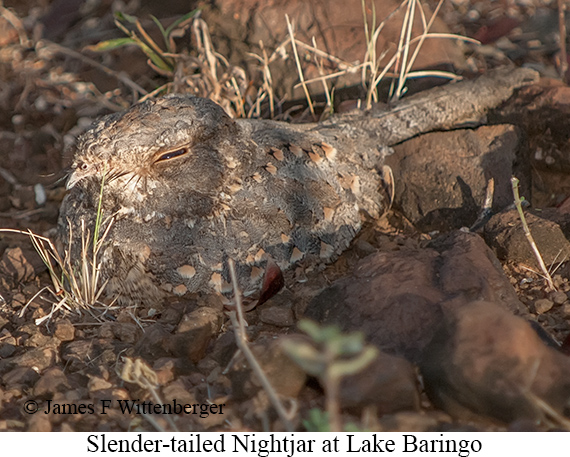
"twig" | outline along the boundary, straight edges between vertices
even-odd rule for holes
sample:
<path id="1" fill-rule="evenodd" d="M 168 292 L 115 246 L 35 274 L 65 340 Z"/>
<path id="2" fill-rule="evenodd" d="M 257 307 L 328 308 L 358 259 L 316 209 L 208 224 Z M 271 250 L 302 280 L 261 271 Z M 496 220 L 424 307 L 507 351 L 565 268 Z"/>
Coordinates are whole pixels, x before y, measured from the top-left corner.
<path id="1" fill-rule="evenodd" d="M 494 195 L 494 178 L 490 178 L 487 184 L 486 195 L 483 207 L 480 212 L 477 219 L 469 229 L 469 231 L 474 232 L 482 228 L 488 221 L 491 216 L 492 212 L 492 206 Z"/>
<path id="2" fill-rule="evenodd" d="M 541 255 L 531 234 L 522 208 L 522 200 L 520 196 L 518 187 L 519 181 L 516 177 L 512 177 L 511 180 L 514 198 L 514 202 L 519 214 L 523 227 L 523 229 L 528 241 L 547 282 L 549 289 L 553 291 L 556 290 L 549 272 L 545 265 Z"/>
<path id="3" fill-rule="evenodd" d="M 241 298 L 241 294 L 237 280 L 235 270 L 235 264 L 231 258 L 228 263 L 234 292 L 236 311 L 232 311 L 228 314 L 234 328 L 236 338 L 236 344 L 246 358 L 250 366 L 260 381 L 272 404 L 288 432 L 294 432 L 294 427 L 289 418 L 289 416 L 273 387 L 269 381 L 248 345 L 246 336 Z"/>
<path id="4" fill-rule="evenodd" d="M 135 102 L 138 98 L 137 93 L 142 95 L 148 92 L 129 78 L 128 78 L 126 74 L 122 72 L 117 72 L 86 56 L 78 52 L 55 43 L 46 41 L 46 45 L 45 47 L 47 50 L 66 55 L 70 57 L 78 59 L 102 71 L 106 74 L 115 78 L 126 85 L 132 90 L 135 97 Z"/>
<path id="5" fill-rule="evenodd" d="M 566 7 L 566 0 L 558 0 L 558 20 L 559 24 L 560 46 L 560 52 L 561 56 L 560 63 L 560 75 L 562 80 L 566 82 L 566 73 L 568 69 L 568 60 L 566 44 L 566 38 L 567 34 L 566 27 L 565 15 Z"/>

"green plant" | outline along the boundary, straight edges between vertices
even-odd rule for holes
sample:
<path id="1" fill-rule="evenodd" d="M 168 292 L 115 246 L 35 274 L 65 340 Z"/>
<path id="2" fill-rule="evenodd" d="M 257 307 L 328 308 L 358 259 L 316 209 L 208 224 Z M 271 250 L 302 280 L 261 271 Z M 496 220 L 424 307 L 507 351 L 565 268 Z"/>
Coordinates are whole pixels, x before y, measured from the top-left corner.
<path id="1" fill-rule="evenodd" d="M 283 341 L 283 347 L 286 353 L 307 373 L 318 378 L 325 391 L 326 411 L 331 432 L 339 432 L 343 430 L 340 412 L 339 395 L 340 383 L 343 377 L 357 373 L 362 370 L 377 357 L 378 351 L 375 347 L 365 344 L 363 332 L 355 332 L 344 335 L 337 326 L 320 326 L 314 322 L 305 319 L 300 321 L 299 328 L 308 335 L 309 339 L 288 338 Z M 323 429 L 323 415 L 312 411 L 310 418 L 317 428 Z"/>
<path id="2" fill-rule="evenodd" d="M 157 18 L 151 15 L 151 18 L 159 30 L 164 41 L 164 45 L 165 49 L 163 49 L 154 41 L 143 27 L 140 21 L 137 17 L 120 12 L 115 12 L 115 23 L 117 27 L 127 35 L 127 37 L 120 38 L 103 41 L 86 48 L 96 52 L 104 52 L 130 45 L 134 45 L 140 48 L 148 58 L 148 63 L 157 73 L 168 76 L 172 76 L 175 69 L 175 59 L 176 47 L 174 38 L 184 32 L 190 22 L 199 10 L 195 9 L 175 21 L 175 22 L 165 29 Z"/>
<path id="3" fill-rule="evenodd" d="M 524 233 L 536 259 L 543 273 L 543 275 L 547 283 L 547 290 L 555 292 L 556 288 L 549 272 L 544 262 L 526 221 L 526 218 L 523 211 L 522 204 L 525 198 L 520 196 L 519 191 L 519 179 L 513 176 L 511 179 L 511 183 L 514 197 L 514 203 L 519 215 L 522 225 Z"/>

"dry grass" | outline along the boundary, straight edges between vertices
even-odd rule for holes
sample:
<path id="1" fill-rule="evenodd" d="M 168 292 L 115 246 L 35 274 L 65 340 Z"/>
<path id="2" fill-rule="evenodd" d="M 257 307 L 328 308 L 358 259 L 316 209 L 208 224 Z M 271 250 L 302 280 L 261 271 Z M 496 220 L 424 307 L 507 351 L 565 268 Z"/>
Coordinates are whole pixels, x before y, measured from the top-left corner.
<path id="1" fill-rule="evenodd" d="M 34 233 L 30 230 L 26 231 L 11 229 L 0 229 L 0 232 L 9 232 L 27 235 L 30 239 L 36 251 L 47 268 L 51 281 L 51 286 L 44 287 L 31 298 L 20 313 L 21 317 L 30 303 L 45 293 L 49 295 L 52 306 L 50 313 L 43 317 L 35 320 L 37 325 L 50 320 L 57 311 L 88 311 L 95 317 L 113 307 L 115 298 L 108 304 L 102 303 L 101 298 L 108 281 L 102 281 L 101 275 L 102 255 L 102 249 L 112 227 L 114 218 L 103 220 L 103 214 L 102 207 L 104 183 L 103 179 L 100 190 L 95 225 L 92 233 L 85 227 L 85 221 L 81 219 L 81 234 L 77 237 L 74 233 L 70 222 L 69 227 L 68 248 L 62 256 L 50 239 Z M 80 240 L 80 246 L 79 261 L 73 258 L 71 248 L 73 241 L 76 237 Z"/>
<path id="2" fill-rule="evenodd" d="M 57 311 L 70 312 L 80 312 L 84 310 L 89 312 L 95 317 L 113 307 L 114 299 L 107 305 L 100 300 L 105 288 L 107 281 L 101 281 L 101 268 L 100 253 L 101 247 L 108 234 L 111 224 L 109 223 L 103 235 L 96 240 L 91 238 L 88 230 L 82 225 L 80 262 L 74 263 L 68 250 L 62 258 L 50 239 L 34 233 L 30 230 L 0 229 L 0 232 L 8 232 L 22 234 L 28 236 L 41 259 L 46 266 L 51 280 L 51 286 L 45 286 L 32 297 L 21 311 L 21 317 L 30 303 L 47 293 L 48 299 L 52 304 L 52 308 L 49 314 L 41 318 L 36 319 L 35 323 L 39 325 L 45 321 L 50 320 Z M 73 236 L 70 228 L 70 241 Z"/>
<path id="3" fill-rule="evenodd" d="M 430 32 L 444 0 L 439 2 L 433 14 L 428 19 L 419 0 L 404 0 L 397 9 L 376 26 L 376 12 L 372 2 L 370 19 L 367 13 L 366 0 L 362 0 L 363 28 L 367 46 L 361 61 L 348 62 L 318 49 L 314 37 L 311 44 L 305 43 L 295 37 L 295 24 L 286 16 L 288 35 L 270 55 L 263 42 L 259 42 L 259 54 L 247 53 L 257 61 L 261 81 L 256 90 L 252 75 L 247 75 L 243 68 L 233 65 L 215 49 L 208 26 L 197 10 L 188 13 L 166 29 L 153 17 L 153 21 L 163 35 L 164 44 L 159 46 L 142 26 L 138 18 L 122 14 L 117 15 L 116 24 L 125 33 L 126 37 L 102 42 L 87 49 L 101 52 L 127 45 L 137 45 L 147 56 L 149 65 L 154 71 L 170 80 L 150 93 L 144 95 L 142 99 L 166 92 L 188 92 L 214 100 L 235 117 L 262 117 L 266 103 L 272 119 L 277 115 L 277 105 L 284 100 L 276 101 L 271 68 L 272 63 L 279 59 L 292 62 L 300 82 L 294 87 L 302 87 L 310 112 L 315 120 L 315 106 L 308 86 L 321 84 L 327 100 L 325 113 L 332 112 L 334 83 L 341 76 L 361 73 L 361 81 L 367 92 L 365 103 L 366 108 L 379 101 L 378 86 L 387 77 L 392 78 L 391 100 L 397 100 L 406 93 L 406 83 L 409 79 L 429 76 L 453 79 L 459 79 L 455 74 L 437 71 L 421 72 L 411 70 L 427 39 L 450 39 L 477 42 L 464 36 Z M 396 20 L 396 13 L 404 11 L 399 42 L 391 56 L 385 52 L 377 55 L 378 40 L 387 23 Z M 177 50 L 174 39 L 184 35 L 189 29 L 192 33 L 195 46 L 191 53 L 188 49 Z M 320 77 L 306 80 L 304 68 L 307 62 L 317 68 Z M 419 21 L 422 25 L 422 32 L 414 36 L 413 25 Z"/>

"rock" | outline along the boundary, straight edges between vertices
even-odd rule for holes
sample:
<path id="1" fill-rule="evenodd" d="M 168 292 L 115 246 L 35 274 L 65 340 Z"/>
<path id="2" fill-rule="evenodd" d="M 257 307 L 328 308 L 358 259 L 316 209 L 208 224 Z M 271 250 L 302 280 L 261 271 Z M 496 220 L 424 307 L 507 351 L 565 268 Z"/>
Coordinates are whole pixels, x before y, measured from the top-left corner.
<path id="1" fill-rule="evenodd" d="M 570 87 L 563 85 L 554 86 L 548 85 L 546 80 L 542 80 L 538 83 L 520 89 L 516 97 L 513 97 L 498 110 L 491 115 L 492 122 L 507 122 L 523 126 L 528 135 L 529 149 L 533 154 L 529 157 L 532 167 L 541 171 L 550 169 L 570 173 L 570 149 L 568 143 L 568 132 L 565 127 L 570 113 L 569 103 L 570 97 Z M 549 183 L 543 183 L 547 188 Z"/>
<path id="2" fill-rule="evenodd" d="M 274 325 L 280 327 L 289 327 L 295 325 L 295 320 L 292 308 L 292 305 L 286 307 L 280 306 L 274 306 L 264 307 L 260 311 L 260 320 L 267 324 Z"/>
<path id="3" fill-rule="evenodd" d="M 568 297 L 566 293 L 559 291 L 555 291 L 550 294 L 549 293 L 549 297 L 556 305 L 560 305 L 564 303 L 568 300 Z"/>
<path id="4" fill-rule="evenodd" d="M 559 352 L 544 345 L 535 332 L 525 320 L 515 316 L 493 303 L 477 301 L 460 307 L 445 309 L 445 318 L 440 329 L 421 355 L 420 367 L 427 393 L 434 404 L 457 418 L 471 419 L 474 414 L 492 417 L 508 423 L 523 419 L 540 420 L 544 418 L 544 413 L 538 405 L 537 397 L 561 414 L 570 399 L 570 359 Z"/>
<path id="5" fill-rule="evenodd" d="M 61 341 L 72 341 L 75 337 L 75 328 L 71 322 L 67 319 L 58 320 L 55 324 L 54 335 Z"/>
<path id="6" fill-rule="evenodd" d="M 438 230 L 446 231 L 472 225 L 477 219 L 485 200 L 488 178 L 494 178 L 495 190 L 493 204 L 495 210 L 502 209 L 513 201 L 510 179 L 513 174 L 513 165 L 521 142 L 518 128 L 508 125 L 484 126 L 474 130 L 460 130 L 430 133 L 416 137 L 394 147 L 395 153 L 386 158 L 386 164 L 392 168 L 395 182 L 395 204 L 411 222 L 424 231 Z"/>
<path id="7" fill-rule="evenodd" d="M 30 252 L 25 253 L 19 246 L 14 248 L 7 248 L 0 260 L 0 274 L 11 280 L 14 286 L 20 283 L 28 281 L 36 275 L 33 263 L 29 260 Z"/>
<path id="8" fill-rule="evenodd" d="M 4 344 L 0 343 L 0 359 L 5 359 L 11 357 L 14 353 L 16 349 L 16 347 L 12 344 L 6 343 Z"/>
<path id="9" fill-rule="evenodd" d="M 305 312 L 305 316 L 324 324 L 336 324 L 344 331 L 362 330 L 366 335 L 368 340 L 389 353 L 401 355 L 412 361 L 417 360 L 424 347 L 428 344 L 443 318 L 442 305 L 459 306 L 479 298 L 489 300 L 515 312 L 523 313 L 526 309 L 518 300 L 513 288 L 493 254 L 478 235 L 458 231 L 434 241 L 428 248 L 403 248 L 398 251 L 375 253 L 359 261 L 351 277 L 340 279 L 310 302 Z"/>
<path id="10" fill-rule="evenodd" d="M 383 352 L 379 351 L 378 357 L 359 373 L 344 377 L 341 382 L 339 398 L 341 406 L 357 414 L 364 408 L 371 406 L 376 406 L 378 414 L 382 415 L 404 410 L 419 410 L 419 395 L 417 377 L 414 365 L 402 358 L 389 355 Z"/>
<path id="11" fill-rule="evenodd" d="M 247 54 L 258 47 L 261 40 L 266 49 L 276 49 L 288 35 L 285 14 L 288 14 L 295 27 L 295 38 L 309 44 L 313 38 L 318 48 L 348 62 L 363 61 L 367 48 L 363 27 L 362 3 L 358 0 L 319 0 L 308 2 L 301 0 L 282 0 L 278 2 L 261 2 L 254 0 L 218 1 L 216 9 L 205 8 L 203 14 L 219 43 L 229 43 L 229 48 L 218 49 L 233 62 L 243 62 L 251 59 Z M 450 64 L 453 68 L 463 68 L 464 58 L 459 46 L 451 40 L 426 40 L 413 68 L 424 68 Z M 287 99 L 305 98 L 300 88 L 292 89 L 296 81 L 281 59 L 272 62 L 272 81 L 275 88 L 282 91 L 288 88 Z M 393 19 L 387 21 L 376 43 L 378 56 L 384 49 L 394 49 L 398 44 L 404 11 L 395 11 Z M 377 24 L 398 8 L 398 0 L 374 0 Z M 309 79 L 320 75 L 309 54 L 299 47 L 305 79 Z M 335 81 L 335 96 L 343 87 L 361 84 L 360 75 L 350 74 Z M 443 20 L 436 17 L 431 31 L 449 31 Z M 414 24 L 414 34 L 421 33 L 423 29 L 418 15 Z M 308 84 L 311 93 L 322 93 L 322 86 Z M 381 64 L 382 67 L 391 57 L 385 56 Z M 424 5 L 428 17 L 432 15 Z"/>
<path id="12" fill-rule="evenodd" d="M 379 419 L 379 431 L 384 432 L 405 432 L 409 433 L 424 432 L 430 432 L 439 431 L 442 423 L 450 422 L 451 418 L 441 411 L 417 412 L 402 411 L 394 414 L 389 414 L 384 416 Z"/>
<path id="13" fill-rule="evenodd" d="M 46 415 L 42 414 L 34 414 L 30 419 L 30 420 L 27 432 L 52 432 L 52 426 L 50 422 L 50 418 Z"/>
<path id="14" fill-rule="evenodd" d="M 165 357 L 156 360 L 153 366 L 153 371 L 156 373 L 159 385 L 165 385 L 170 382 L 174 381 L 177 370 L 177 359 Z"/>
<path id="15" fill-rule="evenodd" d="M 304 371 L 288 357 L 281 347 L 280 340 L 262 338 L 250 344 L 250 348 L 270 383 L 279 395 L 290 398 L 296 398 L 304 385 L 307 377 Z M 237 399 L 245 399 L 255 396 L 261 388 L 261 384 L 257 376 L 252 370 L 244 355 L 240 352 L 233 364 L 228 374 L 232 387 L 232 396 Z"/>
<path id="16" fill-rule="evenodd" d="M 192 404 L 199 403 L 195 395 L 184 383 L 183 379 L 179 378 L 178 379 L 167 385 L 162 388 L 162 397 L 165 402 L 172 402 L 175 398 L 178 403 L 185 404 Z"/>
<path id="17" fill-rule="evenodd" d="M 86 340 L 76 340 L 64 345 L 61 358 L 67 363 L 67 368 L 73 371 L 84 369 L 86 361 L 91 360 L 96 360 L 100 363 L 110 366 L 114 366 L 119 355 L 132 346 L 115 340 L 100 338 L 93 338 Z"/>
<path id="18" fill-rule="evenodd" d="M 542 314 L 550 310 L 554 305 L 554 304 L 551 300 L 545 299 L 539 299 L 534 302 L 534 310 L 536 314 Z"/>
<path id="19" fill-rule="evenodd" d="M 0 316 L 0 330 L 2 330 L 4 326 L 10 322 L 10 321 L 2 316 Z M 1 299 L 0 301 L 1 303 Z"/>
<path id="20" fill-rule="evenodd" d="M 220 312 L 208 307 L 201 307 L 183 316 L 176 330 L 175 334 L 170 336 L 164 343 L 164 347 L 171 353 L 177 357 L 185 357 L 195 363 L 204 357 L 207 348 L 210 342 L 217 334 L 221 328 L 222 320 L 222 316 Z"/>
<path id="21" fill-rule="evenodd" d="M 162 323 L 155 323 L 147 328 L 135 346 L 134 349 L 135 354 L 146 361 L 151 362 L 164 357 L 171 357 L 172 354 L 168 347 L 168 342 L 172 335 Z"/>
<path id="22" fill-rule="evenodd" d="M 21 385 L 31 386 L 39 379 L 39 375 L 36 371 L 29 367 L 25 367 L 17 367 L 8 372 L 2 376 L 2 380 L 4 385 L 8 386 Z"/>
<path id="23" fill-rule="evenodd" d="M 51 348 L 34 348 L 15 357 L 11 360 L 12 364 L 22 367 L 29 367 L 39 372 L 40 372 L 48 368 L 54 364 L 56 357 L 55 351 Z"/>
<path id="24" fill-rule="evenodd" d="M 121 341 L 127 343 L 134 344 L 138 339 L 142 333 L 140 327 L 134 323 L 130 322 L 115 322 L 112 326 L 113 335 Z"/>
<path id="25" fill-rule="evenodd" d="M 88 388 L 90 392 L 101 390 L 107 390 L 112 388 L 113 386 L 110 382 L 98 376 L 90 376 L 90 378 L 87 387 Z"/>
<path id="26" fill-rule="evenodd" d="M 36 383 L 33 391 L 34 397 L 42 399 L 51 399 L 56 392 L 63 392 L 71 388 L 67 380 L 67 377 L 60 367 L 55 367 L 47 370 Z"/>
<path id="27" fill-rule="evenodd" d="M 514 209 L 494 215 L 485 226 L 485 238 L 488 244 L 493 248 L 500 259 L 524 264 L 535 269 L 540 268 L 524 232 L 517 210 Z M 541 217 L 539 212 L 525 211 L 525 217 L 531 233 L 546 266 L 570 257 L 570 243 L 564 235 L 559 225 L 555 222 Z"/>

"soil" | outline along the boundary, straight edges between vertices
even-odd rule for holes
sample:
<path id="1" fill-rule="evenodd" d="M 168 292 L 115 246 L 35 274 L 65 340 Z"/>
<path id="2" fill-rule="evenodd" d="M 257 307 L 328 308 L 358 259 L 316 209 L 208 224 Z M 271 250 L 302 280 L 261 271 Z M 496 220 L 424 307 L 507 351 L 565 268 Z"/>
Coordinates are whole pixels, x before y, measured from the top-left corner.
<path id="1" fill-rule="evenodd" d="M 270 404 L 266 392 L 236 343 L 234 328 L 220 299 L 204 295 L 173 298 L 155 309 L 80 309 L 61 301 L 61 296 L 48 290 L 53 287 L 49 273 L 26 234 L 2 231 L 0 235 L 0 430 L 16 431 L 239 430 L 283 430 L 288 426 Z M 240 101 L 228 89 L 239 85 L 247 112 L 269 116 L 272 110 L 266 102 L 258 112 L 253 101 L 265 89 L 262 68 L 247 52 L 264 56 L 258 40 L 263 40 L 268 55 L 286 39 L 286 20 L 272 27 L 270 21 L 296 10 L 296 1 L 284 1 L 258 11 L 245 0 L 204 7 L 201 14 L 210 30 L 214 46 L 229 59 L 227 65 L 217 63 L 217 81 L 204 63 L 205 55 L 191 25 L 176 37 L 177 68 L 171 72 L 158 70 L 135 45 L 96 53 L 85 47 L 124 36 L 112 21 L 119 1 L 83 2 L 71 0 L 3 2 L 0 25 L 0 228 L 29 231 L 53 239 L 74 141 L 96 116 L 123 109 L 160 86 L 212 97 L 235 115 L 240 115 Z M 509 288 L 523 307 L 514 312 L 533 324 L 538 335 L 559 353 L 570 352 L 570 271 L 565 254 L 570 233 L 566 108 L 570 94 L 564 84 L 556 80 L 560 58 L 549 30 L 557 12 L 532 1 L 506 11 L 494 3 L 473 1 L 445 3 L 437 28 L 476 37 L 485 43 L 481 48 L 453 44 L 425 53 L 418 67 L 459 68 L 466 76 L 509 61 L 535 66 L 545 77 L 539 86 L 523 89 L 515 98 L 488 117 L 491 123 L 517 126 L 493 127 L 489 144 L 505 132 L 516 137 L 507 159 L 521 179 L 523 191 L 534 210 L 536 232 L 545 234 L 539 248 L 554 254 L 549 259 L 555 290 L 550 290 L 532 255 L 505 231 L 519 222 L 497 208 L 487 240 L 502 264 L 496 264 L 501 279 L 480 279 Z M 286 289 L 246 314 L 247 336 L 265 374 L 287 406 L 294 410 L 290 426 L 297 430 L 324 429 L 318 412 L 325 410 L 325 392 L 315 373 L 306 373 L 286 355 L 280 339 L 299 335 L 298 321 L 329 286 L 340 288 L 358 279 L 357 266 L 374 265 L 372 255 L 383 252 L 411 255 L 422 267 L 444 253 L 428 243 L 475 222 L 485 196 L 482 188 L 462 211 L 460 224 L 455 212 L 447 214 L 442 202 L 428 220 L 405 208 L 403 196 L 381 220 L 371 221 L 346 253 L 324 271 L 296 271 L 286 276 Z M 568 427 L 566 422 L 537 419 L 522 412 L 496 418 L 489 407 L 470 407 L 480 414 L 471 416 L 436 401 L 421 386 L 417 359 L 444 316 L 430 313 L 427 321 L 432 322 L 412 358 L 396 348 L 347 384 L 341 393 L 342 421 L 364 430 L 414 431 L 552 429 Z M 353 61 L 363 42 L 356 18 L 325 14 L 327 3 L 315 2 L 313 21 L 299 26 L 306 37 L 315 34 L 320 47 L 343 61 Z M 298 122 L 311 118 L 298 83 L 298 75 L 290 48 L 286 59 L 272 61 L 274 98 L 279 99 L 273 117 Z M 154 13 L 165 27 L 189 11 L 180 11 L 180 2 L 143 2 L 138 7 L 124 6 L 123 12 L 140 18 L 142 26 L 159 42 L 160 35 L 149 15 Z M 200 405 L 192 414 L 154 415 L 153 420 L 119 409 L 117 400 Z M 364 89 L 348 75 L 339 85 L 333 102 L 338 112 L 355 106 Z M 307 78 L 343 67 L 331 58 L 323 68 L 308 61 Z M 321 87 L 311 86 L 317 105 L 317 115 L 326 116 Z M 398 41 L 398 28 L 383 37 L 385 47 Z M 396 4 L 377 2 L 376 12 L 389 10 Z M 407 324 L 405 346 L 417 338 Z M 504 300 L 498 293 L 469 299 Z M 382 391 L 389 397 L 371 401 L 369 395 Z M 114 402 L 105 415 L 100 412 L 106 399 Z M 44 414 L 32 413 L 60 407 L 70 409 Z M 413 184 L 417 187 L 432 185 L 428 179 Z M 423 88 L 423 83 L 410 85 L 410 92 Z M 444 202 L 461 206 L 460 197 Z M 365 326 L 356 319 L 351 331 Z M 469 405 L 486 402 L 484 394 Z M 561 417 L 569 411 L 559 404 Z M 452 151 L 446 157 L 454 168 Z M 437 136 L 425 142 L 440 142 Z"/>

